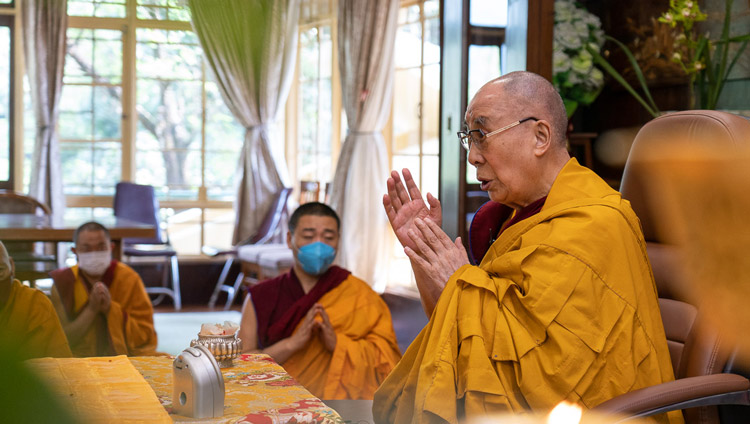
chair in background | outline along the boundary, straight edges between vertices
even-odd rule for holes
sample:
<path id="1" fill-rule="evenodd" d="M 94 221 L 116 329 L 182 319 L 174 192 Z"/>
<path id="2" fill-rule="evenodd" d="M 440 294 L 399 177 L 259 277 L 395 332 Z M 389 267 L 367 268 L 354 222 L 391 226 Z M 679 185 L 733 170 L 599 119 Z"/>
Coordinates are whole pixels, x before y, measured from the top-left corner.
<path id="1" fill-rule="evenodd" d="M 671 190 L 670 194 L 677 197 L 665 199 L 663 190 L 656 192 L 667 176 L 673 181 L 684 181 L 684 174 L 690 174 L 697 179 L 706 179 L 699 164 L 721 149 L 729 149 L 733 152 L 750 145 L 750 123 L 738 116 L 723 112 L 694 110 L 668 114 L 655 119 L 643 126 L 633 143 L 624 171 L 621 187 L 623 197 L 628 199 L 641 221 L 649 257 L 658 291 L 661 314 L 676 380 L 624 394 L 597 406 L 593 411 L 637 416 L 647 416 L 674 410 L 682 410 L 687 424 L 697 423 L 746 422 L 750 409 L 740 405 L 750 405 L 750 381 L 745 377 L 734 359 L 738 347 L 727 343 L 725 327 L 717 324 L 704 310 L 706 298 L 689 292 L 697 280 L 690 278 L 692 272 L 691 263 L 681 260 L 676 249 L 696 249 L 708 261 L 717 257 L 716 244 L 701 244 L 700 239 L 688 238 L 689 245 L 672 235 L 668 225 L 706 226 L 693 211 L 697 208 L 708 208 L 699 201 L 711 197 L 708 191 L 721 190 L 721 184 L 706 183 L 708 190 L 699 191 L 699 186 L 686 184 L 693 196 Z M 713 289 L 724 282 L 717 280 L 699 282 Z M 734 405 L 735 410 L 721 409 L 715 405 Z M 746 186 L 750 181 L 733 181 Z M 675 215 L 686 219 L 675 220 Z M 679 213 L 670 215 L 667 210 Z M 713 204 L 712 208 L 725 206 Z"/>
<path id="2" fill-rule="evenodd" d="M 326 204 L 330 204 L 330 198 L 332 187 L 332 182 L 326 182 L 325 184 L 324 203 Z"/>
<path id="3" fill-rule="evenodd" d="M 300 181 L 300 188 L 299 203 L 300 205 L 305 203 L 312 202 L 317 202 L 319 199 L 320 187 L 320 183 L 317 181 Z"/>
<path id="4" fill-rule="evenodd" d="M 288 270 L 294 265 L 294 258 L 292 250 L 285 244 L 273 244 L 269 245 L 253 245 L 239 246 L 237 255 L 241 263 L 242 274 L 245 276 L 243 282 L 247 284 L 252 285 L 262 281 L 266 279 L 275 277 Z"/>
<path id="5" fill-rule="evenodd" d="M 21 281 L 28 281 L 32 288 L 37 280 L 49 278 L 48 273 L 54 270 L 58 267 L 56 255 L 46 252 L 56 250 L 56 246 L 49 246 L 39 242 L 27 242 L 6 241 L 2 242 L 15 263 L 15 277 Z M 51 213 L 48 207 L 32 197 L 9 190 L 0 190 L 0 213 L 7 214 L 30 214 L 49 217 Z"/>
<path id="6" fill-rule="evenodd" d="M 276 193 L 260 226 L 255 234 L 237 244 L 228 250 L 219 250 L 206 246 L 202 249 L 203 253 L 213 257 L 226 256 L 226 260 L 209 302 L 209 308 L 214 307 L 221 292 L 227 292 L 227 298 L 224 309 L 228 310 L 234 302 L 245 275 L 241 270 L 233 284 L 226 284 L 226 280 L 235 261 L 238 257 L 238 247 L 252 245 L 261 250 L 273 250 L 278 248 L 280 244 L 268 244 L 281 226 L 286 213 L 287 204 L 292 188 L 284 187 Z"/>
<path id="7" fill-rule="evenodd" d="M 151 225 L 157 229 L 155 238 L 132 238 L 123 240 L 123 257 L 164 257 L 163 270 L 160 286 L 154 287 L 145 286 L 147 293 L 157 295 L 151 302 L 157 306 L 165 296 L 171 297 L 174 303 L 175 310 L 181 310 L 181 301 L 179 271 L 177 253 L 172 247 L 166 233 L 162 231 L 159 216 L 159 206 L 153 186 L 147 185 L 142 185 L 126 182 L 121 182 L 116 185 L 114 203 L 114 213 L 115 217 Z M 171 270 L 171 288 L 168 286 Z"/>

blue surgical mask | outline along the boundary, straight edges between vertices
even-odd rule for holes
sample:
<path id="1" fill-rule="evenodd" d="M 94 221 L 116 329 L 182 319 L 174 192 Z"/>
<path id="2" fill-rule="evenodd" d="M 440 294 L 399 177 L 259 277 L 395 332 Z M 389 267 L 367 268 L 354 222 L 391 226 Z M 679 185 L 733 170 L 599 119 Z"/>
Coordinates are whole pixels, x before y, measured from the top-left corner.
<path id="1" fill-rule="evenodd" d="M 332 263 L 336 255 L 336 250 L 332 247 L 322 242 L 315 242 L 298 248 L 297 259 L 306 273 L 317 276 L 326 271 Z"/>

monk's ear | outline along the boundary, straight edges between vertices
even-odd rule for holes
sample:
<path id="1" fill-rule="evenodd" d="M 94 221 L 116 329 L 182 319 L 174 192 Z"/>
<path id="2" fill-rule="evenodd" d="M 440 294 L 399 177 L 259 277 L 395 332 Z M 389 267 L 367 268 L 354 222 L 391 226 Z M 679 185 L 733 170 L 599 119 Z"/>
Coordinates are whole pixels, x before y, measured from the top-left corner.
<path id="1" fill-rule="evenodd" d="M 110 251 L 114 251 L 115 246 L 114 242 L 110 242 Z"/>
<path id="2" fill-rule="evenodd" d="M 287 231 L 287 245 L 291 250 L 292 246 L 292 235 L 290 231 Z"/>
<path id="3" fill-rule="evenodd" d="M 541 120 L 534 122 L 534 154 L 538 157 L 542 156 L 550 149 L 553 142 L 552 131 L 550 123 L 545 120 Z"/>
<path id="4" fill-rule="evenodd" d="M 14 261 L 12 257 L 9 257 L 10 269 L 10 275 L 14 277 L 15 279 L 15 265 Z"/>

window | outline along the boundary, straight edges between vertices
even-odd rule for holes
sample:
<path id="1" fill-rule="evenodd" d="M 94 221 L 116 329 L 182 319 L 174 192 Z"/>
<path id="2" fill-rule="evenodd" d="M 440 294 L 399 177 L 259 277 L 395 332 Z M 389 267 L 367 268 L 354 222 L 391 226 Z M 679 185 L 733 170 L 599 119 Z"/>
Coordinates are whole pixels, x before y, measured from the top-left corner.
<path id="1" fill-rule="evenodd" d="M 13 156 L 13 104 L 11 95 L 13 88 L 13 34 L 12 32 L 13 16 L 0 16 L 0 188 L 13 189 Z"/>
<path id="2" fill-rule="evenodd" d="M 470 15 L 467 75 L 467 97 L 469 101 L 486 82 L 503 74 L 505 51 L 505 28 L 507 24 L 507 0 L 496 1 L 484 0 L 470 0 Z M 466 183 L 471 184 L 478 184 L 473 166 L 466 164 Z"/>
<path id="3" fill-rule="evenodd" d="M 395 75 L 392 117 L 393 135 L 391 139 L 391 169 L 409 168 L 424 196 L 428 192 L 438 197 L 439 163 L 439 124 L 440 62 L 439 5 L 437 0 L 403 3 L 399 11 L 399 22 L 395 46 Z M 395 246 L 388 277 L 389 286 L 412 287 L 412 281 L 403 276 L 411 276 L 409 261 L 395 239 Z"/>
<path id="4" fill-rule="evenodd" d="M 290 110 L 297 118 L 289 120 L 296 123 L 296 138 L 291 144 L 297 148 L 290 152 L 291 167 L 296 181 L 314 181 L 320 183 L 321 190 L 319 200 L 324 202 L 326 184 L 332 180 L 335 164 L 334 159 L 338 153 L 340 145 L 340 126 L 341 120 L 340 101 L 334 98 L 334 93 L 340 93 L 336 69 L 337 65 L 334 55 L 335 6 L 331 0 L 303 0 L 301 4 L 298 48 L 297 75 L 295 87 L 290 94 Z"/>
<path id="5" fill-rule="evenodd" d="M 507 20 L 508 0 L 470 0 L 470 15 L 469 19 L 472 26 L 501 28 L 507 26 Z"/>
<path id="6" fill-rule="evenodd" d="M 121 179 L 122 133 L 122 32 L 115 30 L 69 28 L 67 32 L 67 50 L 63 80 L 63 87 L 59 108 L 59 121 L 58 130 L 65 195 L 113 195 L 115 184 Z"/>
<path id="7" fill-rule="evenodd" d="M 115 184 L 122 179 L 155 186 L 170 237 L 180 255 L 198 255 L 203 245 L 230 247 L 233 228 L 234 173 L 244 139 L 244 130 L 231 115 L 207 69 L 197 37 L 191 30 L 189 11 L 182 0 L 68 0 L 69 21 L 67 53 L 60 110 L 59 129 L 65 193 L 68 205 L 66 216 L 93 217 L 110 214 Z"/>
<path id="8" fill-rule="evenodd" d="M 328 182 L 332 174 L 332 60 L 332 50 L 331 29 L 330 24 L 315 26 L 300 30 L 299 51 L 298 109 L 297 168 L 297 176 L 299 180 Z"/>

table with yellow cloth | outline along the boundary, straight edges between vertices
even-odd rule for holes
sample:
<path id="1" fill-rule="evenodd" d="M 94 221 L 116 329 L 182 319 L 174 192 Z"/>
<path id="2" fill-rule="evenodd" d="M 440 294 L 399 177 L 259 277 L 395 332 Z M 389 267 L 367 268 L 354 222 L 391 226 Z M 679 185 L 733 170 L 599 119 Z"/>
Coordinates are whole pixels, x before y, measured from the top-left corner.
<path id="1" fill-rule="evenodd" d="M 130 362 L 127 357 L 123 356 L 84 358 L 44 358 L 32 359 L 25 362 L 52 390 L 59 398 L 62 404 L 70 409 L 74 418 L 83 423 L 171 423 L 172 421 L 149 386 Z"/>
<path id="2" fill-rule="evenodd" d="M 163 423 L 196 421 L 190 418 L 172 414 L 172 368 L 173 358 L 165 356 L 137 357 L 116 356 L 112 357 L 72 358 L 45 358 L 25 361 L 44 381 L 48 382 L 61 399 L 71 407 L 75 416 L 84 423 Z M 302 386 L 268 355 L 258 354 L 254 355 L 244 355 L 234 360 L 234 366 L 222 369 L 225 385 L 224 413 L 222 417 L 199 420 L 202 423 L 325 423 L 344 423 L 340 416 Z"/>
<path id="3" fill-rule="evenodd" d="M 279 365 L 270 356 L 263 354 L 246 354 L 234 360 L 234 367 L 222 368 L 225 385 L 225 394 L 224 413 L 222 417 L 200 421 L 215 423 L 251 423 L 255 424 L 272 423 L 343 423 L 341 417 L 297 382 Z M 130 361 L 150 385 L 166 411 L 172 413 L 172 359 L 168 357 L 131 357 Z M 170 414 L 174 422 L 188 422 L 192 419 Z"/>

